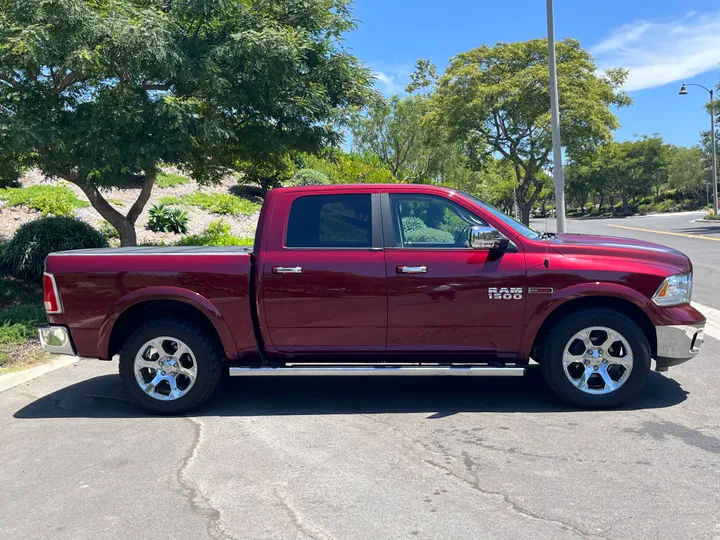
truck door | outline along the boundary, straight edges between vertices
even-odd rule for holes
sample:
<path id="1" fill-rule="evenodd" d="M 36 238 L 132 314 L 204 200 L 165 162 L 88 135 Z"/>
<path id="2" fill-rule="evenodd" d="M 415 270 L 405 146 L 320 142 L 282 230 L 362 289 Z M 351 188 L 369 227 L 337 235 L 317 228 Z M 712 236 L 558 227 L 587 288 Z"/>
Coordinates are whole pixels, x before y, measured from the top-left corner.
<path id="1" fill-rule="evenodd" d="M 474 225 L 489 225 L 486 221 L 458 202 L 438 195 L 400 192 L 382 194 L 386 262 L 388 279 L 388 351 L 470 352 L 514 355 L 519 349 L 523 322 L 526 291 L 526 267 L 522 246 L 514 246 L 502 253 L 466 248 L 469 228 Z"/>
<path id="2" fill-rule="evenodd" d="M 373 352 L 385 350 L 387 325 L 387 280 L 381 230 L 379 193 L 343 191 L 340 186 L 327 190 L 296 190 L 285 193 L 278 198 L 271 219 L 271 227 L 266 249 L 262 255 L 262 290 L 261 315 L 265 319 L 272 347 L 284 353 L 343 352 Z"/>

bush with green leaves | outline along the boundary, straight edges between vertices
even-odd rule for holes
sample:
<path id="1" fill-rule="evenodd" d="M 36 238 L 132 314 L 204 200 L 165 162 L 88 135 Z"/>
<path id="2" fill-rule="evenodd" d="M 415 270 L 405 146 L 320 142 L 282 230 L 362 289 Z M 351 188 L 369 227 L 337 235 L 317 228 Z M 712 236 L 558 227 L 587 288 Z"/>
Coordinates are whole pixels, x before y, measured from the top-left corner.
<path id="1" fill-rule="evenodd" d="M 409 232 L 421 229 L 426 228 L 424 221 L 418 217 L 409 216 L 402 218 L 402 225 L 404 233 L 407 235 Z"/>
<path id="2" fill-rule="evenodd" d="M 328 185 L 330 182 L 328 176 L 323 172 L 308 168 L 303 168 L 296 172 L 291 181 L 293 185 L 298 186 Z"/>
<path id="3" fill-rule="evenodd" d="M 116 228 L 106 221 L 102 220 L 98 226 L 98 230 L 108 239 L 119 239 L 119 233 Z"/>
<path id="4" fill-rule="evenodd" d="M 405 238 L 406 242 L 423 243 L 441 243 L 443 244 L 454 243 L 454 236 L 449 232 L 437 229 L 424 227 L 426 228 L 417 229 L 406 233 Z"/>
<path id="5" fill-rule="evenodd" d="M 161 172 L 157 177 L 156 182 L 157 185 L 162 188 L 174 187 L 185 184 L 189 183 L 190 181 L 188 178 L 177 174 Z"/>
<path id="6" fill-rule="evenodd" d="M 76 209 L 89 206 L 89 203 L 78 198 L 72 190 L 65 186 L 40 184 L 35 186 L 0 189 L 0 199 L 6 201 L 9 206 L 15 206 L 24 205 L 29 208 L 40 212 L 44 215 L 73 216 Z"/>
<path id="7" fill-rule="evenodd" d="M 104 235 L 93 227 L 77 219 L 61 216 L 41 218 L 22 225 L 3 249 L 0 267 L 10 275 L 18 278 L 38 281 L 42 279 L 45 259 L 49 253 L 76 249 L 108 247 L 108 242 Z"/>
<path id="8" fill-rule="evenodd" d="M 675 201 L 670 199 L 666 199 L 654 205 L 654 212 L 670 212 L 674 210 L 676 205 Z"/>
<path id="9" fill-rule="evenodd" d="M 178 234 L 184 234 L 188 232 L 188 227 L 189 217 L 186 211 L 180 208 L 168 206 L 162 203 L 151 206 L 149 214 L 148 228 L 154 232 L 170 232 Z"/>
<path id="10" fill-rule="evenodd" d="M 239 198 L 229 194 L 223 193 L 196 192 L 180 197 L 164 197 L 159 200 L 160 203 L 167 204 L 184 204 L 199 207 L 209 212 L 219 214 L 236 216 L 243 215 L 249 216 L 254 214 L 259 211 L 260 206 L 246 199 Z"/>
<path id="11" fill-rule="evenodd" d="M 240 237 L 232 235 L 230 225 L 222 219 L 211 222 L 206 229 L 200 234 L 187 236 L 181 239 L 177 244 L 181 246 L 239 246 L 252 245 L 255 239 L 248 237 Z"/>

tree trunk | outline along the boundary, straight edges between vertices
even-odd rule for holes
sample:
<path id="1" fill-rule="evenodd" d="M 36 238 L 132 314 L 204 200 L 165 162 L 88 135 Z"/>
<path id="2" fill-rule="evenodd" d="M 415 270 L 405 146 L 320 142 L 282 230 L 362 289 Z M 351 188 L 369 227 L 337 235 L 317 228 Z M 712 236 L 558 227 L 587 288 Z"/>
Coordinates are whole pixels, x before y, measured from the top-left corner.
<path id="1" fill-rule="evenodd" d="M 602 209 L 604 201 L 604 193 L 600 193 L 599 196 L 599 201 L 598 210 L 597 214 L 599 215 L 602 213 Z"/>
<path id="2" fill-rule="evenodd" d="M 62 175 L 63 178 L 77 185 L 84 192 L 94 209 L 118 231 L 122 247 L 137 245 L 137 237 L 135 229 L 135 224 L 150 197 L 156 178 L 156 172 L 145 174 L 143 185 L 140 194 L 126 215 L 122 214 L 108 203 L 94 184 L 84 182 L 73 175 Z"/>
<path id="3" fill-rule="evenodd" d="M 521 212 L 521 221 L 524 225 L 528 225 L 529 227 L 530 219 L 530 215 L 532 204 L 522 205 L 519 204 Z"/>

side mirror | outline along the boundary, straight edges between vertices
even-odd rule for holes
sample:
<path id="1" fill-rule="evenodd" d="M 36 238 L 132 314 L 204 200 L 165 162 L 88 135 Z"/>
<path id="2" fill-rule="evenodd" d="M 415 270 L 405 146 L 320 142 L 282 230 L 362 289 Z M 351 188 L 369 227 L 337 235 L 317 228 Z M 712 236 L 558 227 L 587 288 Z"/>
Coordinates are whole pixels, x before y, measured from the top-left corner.
<path id="1" fill-rule="evenodd" d="M 469 239 L 469 247 L 475 249 L 495 251 L 504 251 L 508 248 L 509 240 L 496 229 L 491 227 L 479 226 L 474 226 L 470 228 Z"/>

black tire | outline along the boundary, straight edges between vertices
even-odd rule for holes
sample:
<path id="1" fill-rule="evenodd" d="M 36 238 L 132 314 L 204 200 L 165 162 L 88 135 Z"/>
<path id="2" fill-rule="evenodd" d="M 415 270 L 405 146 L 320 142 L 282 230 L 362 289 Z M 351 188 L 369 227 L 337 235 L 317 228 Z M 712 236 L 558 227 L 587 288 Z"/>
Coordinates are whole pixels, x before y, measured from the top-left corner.
<path id="1" fill-rule="evenodd" d="M 197 407 L 210 397 L 216 388 L 221 377 L 223 365 L 223 356 L 215 344 L 204 331 L 186 320 L 171 318 L 166 318 L 154 321 L 136 330 L 125 343 L 120 356 L 119 373 L 127 392 L 135 402 L 144 409 L 155 414 L 173 415 L 185 413 Z M 160 336 L 174 337 L 181 340 L 192 350 L 196 363 L 197 375 L 194 383 L 184 396 L 169 401 L 161 401 L 145 393 L 136 380 L 134 369 L 134 360 L 140 348 L 149 341 Z"/>
<path id="2" fill-rule="evenodd" d="M 557 324 L 551 331 L 544 343 L 541 370 L 548 385 L 559 398 L 572 405 L 584 408 L 601 409 L 615 407 L 637 395 L 645 387 L 651 366 L 651 350 L 645 334 L 633 320 L 618 312 L 608 309 L 588 309 L 573 313 Z M 581 330 L 595 326 L 602 326 L 619 332 L 626 340 L 632 351 L 633 365 L 629 377 L 619 388 L 606 394 L 589 394 L 577 388 L 566 376 L 563 366 L 563 356 L 565 348 L 571 338 Z"/>

